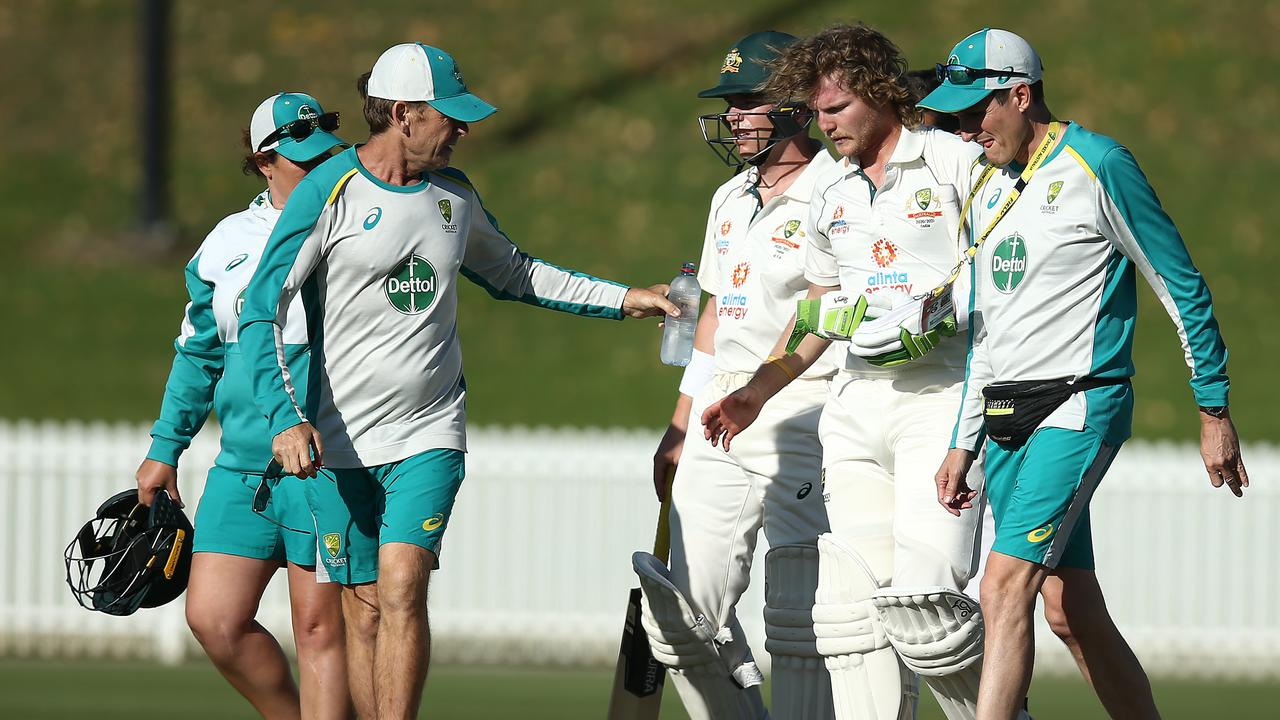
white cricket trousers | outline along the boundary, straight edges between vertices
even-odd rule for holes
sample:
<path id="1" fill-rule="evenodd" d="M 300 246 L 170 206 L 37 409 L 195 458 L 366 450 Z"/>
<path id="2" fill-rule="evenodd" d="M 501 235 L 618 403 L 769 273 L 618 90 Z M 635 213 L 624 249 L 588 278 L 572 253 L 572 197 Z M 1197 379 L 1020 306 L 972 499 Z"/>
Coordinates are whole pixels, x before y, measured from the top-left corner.
<path id="1" fill-rule="evenodd" d="M 842 371 L 834 378 L 819 427 L 823 451 L 823 492 L 832 533 L 848 543 L 868 561 L 881 586 L 945 586 L 963 591 L 976 570 L 984 498 L 981 494 L 983 476 L 978 462 L 967 478 L 971 488 L 981 491 L 974 508 L 952 517 L 937 501 L 935 475 L 948 452 L 960 403 L 962 371 L 908 367 L 883 377 L 860 377 Z"/>
<path id="2" fill-rule="evenodd" d="M 818 535 L 829 530 L 819 486 L 823 452 L 818 437 L 819 418 L 828 396 L 828 378 L 799 378 L 767 402 L 757 420 L 744 432 L 732 440 L 729 453 L 705 440 L 701 417 L 706 407 L 746 384 L 750 373 L 717 374 L 693 399 L 688 432 L 673 484 L 670 569 L 672 582 L 684 592 L 694 608 L 718 628 L 728 627 L 735 616 L 735 606 L 748 586 L 758 533 L 762 527 L 769 546 L 797 543 L 815 544 Z M 720 648 L 730 668 L 753 658 L 739 630 L 731 643 Z"/>

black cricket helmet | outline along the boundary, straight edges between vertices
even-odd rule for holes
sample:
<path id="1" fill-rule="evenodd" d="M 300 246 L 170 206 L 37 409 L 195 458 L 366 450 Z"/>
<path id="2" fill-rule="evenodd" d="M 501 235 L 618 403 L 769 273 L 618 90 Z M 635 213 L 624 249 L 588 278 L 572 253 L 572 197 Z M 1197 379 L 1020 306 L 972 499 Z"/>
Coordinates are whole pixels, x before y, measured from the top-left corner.
<path id="1" fill-rule="evenodd" d="M 85 608 L 119 616 L 131 615 L 140 607 L 157 607 L 176 599 L 187 587 L 192 557 L 193 527 L 183 512 L 164 490 L 157 491 L 150 508 L 138 502 L 137 490 L 131 489 L 111 497 L 98 508 L 94 517 L 81 528 L 64 552 L 68 584 L 77 601 Z"/>
<path id="2" fill-rule="evenodd" d="M 731 107 L 720 113 L 705 114 L 698 117 L 703 138 L 720 159 L 731 167 L 762 163 L 776 144 L 787 138 L 807 130 L 812 117 L 807 107 L 797 103 L 774 104 L 769 111 L 762 113 L 742 112 Z M 781 52 L 797 40 L 795 36 L 775 31 L 751 33 L 738 41 L 729 51 L 722 64 L 717 85 L 697 93 L 700 98 L 728 98 L 732 96 L 756 96 L 759 87 L 769 78 L 769 64 L 778 58 Z M 740 154 L 729 118 L 731 114 L 739 118 L 751 115 L 764 115 L 770 122 L 771 128 L 761 130 L 757 139 L 764 142 L 763 147 L 746 158 Z"/>

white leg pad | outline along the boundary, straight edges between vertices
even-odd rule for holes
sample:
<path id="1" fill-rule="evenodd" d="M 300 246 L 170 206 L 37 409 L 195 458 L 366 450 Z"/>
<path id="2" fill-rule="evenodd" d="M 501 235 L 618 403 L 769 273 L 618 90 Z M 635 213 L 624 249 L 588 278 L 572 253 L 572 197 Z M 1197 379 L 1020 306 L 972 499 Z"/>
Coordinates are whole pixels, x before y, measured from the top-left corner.
<path id="1" fill-rule="evenodd" d="M 844 541 L 829 533 L 818 537 L 819 571 L 813 614 L 817 650 L 823 657 L 830 676 L 835 717 L 839 720 L 911 720 L 914 716 L 917 694 L 915 676 L 903 666 L 880 625 L 871 597 L 880 585 L 873 567 L 892 568 L 891 543 L 880 543 L 887 557 L 865 558 Z"/>
<path id="2" fill-rule="evenodd" d="M 650 553 L 638 552 L 632 556 L 634 568 L 640 580 L 642 592 L 642 612 L 641 623 L 650 639 L 650 646 L 655 659 L 667 666 L 691 720 L 754 720 L 767 718 L 760 689 L 763 677 L 753 661 L 730 669 L 720 655 L 719 646 L 732 640 L 733 628 L 717 628 L 703 615 L 696 612 L 680 590 L 671 582 L 668 570 L 664 563 Z"/>
<path id="3" fill-rule="evenodd" d="M 906 666 L 922 676 L 931 689 L 948 720 L 975 720 L 979 681 L 983 652 L 983 617 L 977 601 L 952 589 L 940 587 L 911 588 L 889 587 L 877 592 L 873 600 L 886 635 Z"/>
<path id="4" fill-rule="evenodd" d="M 800 720 L 829 720 L 835 717 L 831 689 L 830 676 L 817 649 L 813 623 L 813 608 L 818 579 L 818 552 L 816 546 L 798 544 L 774 546 L 765 555 L 766 584 L 764 616 L 767 648 L 772 660 L 772 714 L 779 719 Z"/>

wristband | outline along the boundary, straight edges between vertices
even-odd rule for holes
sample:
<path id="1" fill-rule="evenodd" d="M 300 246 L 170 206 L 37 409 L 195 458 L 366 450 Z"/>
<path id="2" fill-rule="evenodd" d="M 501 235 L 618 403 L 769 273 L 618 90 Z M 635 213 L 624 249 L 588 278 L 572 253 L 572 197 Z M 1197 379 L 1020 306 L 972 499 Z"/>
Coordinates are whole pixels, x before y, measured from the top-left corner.
<path id="1" fill-rule="evenodd" d="M 696 395 L 711 379 L 714 373 L 714 355 L 702 352 L 695 348 L 692 352 L 689 364 L 685 368 L 679 387 L 679 392 L 691 397 Z"/>
<path id="2" fill-rule="evenodd" d="M 797 379 L 798 375 L 785 361 L 784 357 L 774 356 L 769 357 L 767 364 L 778 366 L 777 367 L 788 376 L 789 381 Z"/>

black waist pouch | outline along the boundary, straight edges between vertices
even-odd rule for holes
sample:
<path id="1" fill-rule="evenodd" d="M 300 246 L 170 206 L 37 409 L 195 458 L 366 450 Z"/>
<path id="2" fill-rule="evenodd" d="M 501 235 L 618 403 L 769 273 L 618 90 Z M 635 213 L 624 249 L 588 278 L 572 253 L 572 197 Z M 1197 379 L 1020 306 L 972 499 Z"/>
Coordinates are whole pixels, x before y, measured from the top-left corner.
<path id="1" fill-rule="evenodd" d="M 1128 378 L 1098 378 L 1086 377 L 1072 382 L 1067 379 L 998 383 L 990 384 L 983 389 L 984 403 L 983 415 L 988 436 L 1004 449 L 1015 450 L 1023 446 L 1041 423 L 1073 394 L 1095 388 L 1112 385 L 1129 384 Z"/>

